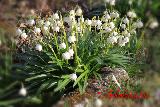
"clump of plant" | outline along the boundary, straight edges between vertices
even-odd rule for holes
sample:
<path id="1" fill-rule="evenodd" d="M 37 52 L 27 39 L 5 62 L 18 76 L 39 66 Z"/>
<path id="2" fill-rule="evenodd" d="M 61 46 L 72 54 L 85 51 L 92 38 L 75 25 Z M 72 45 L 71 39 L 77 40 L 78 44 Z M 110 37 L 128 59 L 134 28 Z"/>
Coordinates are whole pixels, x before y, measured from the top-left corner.
<path id="1" fill-rule="evenodd" d="M 18 67 L 19 71 L 24 74 L 23 75 L 20 80 L 24 85 L 20 91 L 20 94 L 24 96 L 27 94 L 25 90 L 34 89 L 39 93 L 49 91 L 53 91 L 55 92 L 65 90 L 76 87 L 78 87 L 81 93 L 85 92 L 87 86 L 87 82 L 89 78 L 93 77 L 100 78 L 101 68 L 106 66 L 115 67 L 124 67 L 130 66 L 131 62 L 135 56 L 136 50 L 138 46 L 137 43 L 137 34 L 139 34 L 139 29 L 143 27 L 143 24 L 140 19 L 138 19 L 134 11 L 129 11 L 127 15 L 123 16 L 116 10 L 112 9 L 108 9 L 104 12 L 103 16 L 96 16 L 91 19 L 84 19 L 83 15 L 83 11 L 79 7 L 74 10 L 69 11 L 66 15 L 61 15 L 60 12 L 54 13 L 45 17 L 38 15 L 35 17 L 31 17 L 27 19 L 23 24 L 23 26 L 18 26 L 17 31 L 17 35 L 18 41 L 17 46 L 21 51 L 17 51 L 17 58 L 20 63 Z"/>

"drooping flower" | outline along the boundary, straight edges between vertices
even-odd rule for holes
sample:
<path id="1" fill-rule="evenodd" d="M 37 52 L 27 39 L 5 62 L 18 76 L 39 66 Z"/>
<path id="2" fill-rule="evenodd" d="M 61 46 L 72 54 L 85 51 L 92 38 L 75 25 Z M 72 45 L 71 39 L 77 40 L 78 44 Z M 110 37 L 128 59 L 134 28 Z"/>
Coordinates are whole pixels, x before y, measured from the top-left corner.
<path id="1" fill-rule="evenodd" d="M 62 57 L 67 60 L 71 59 L 71 56 L 69 52 L 66 52 L 62 54 Z"/>
<path id="2" fill-rule="evenodd" d="M 43 26 L 43 30 L 46 31 L 48 30 L 48 27 L 47 26 Z"/>
<path id="3" fill-rule="evenodd" d="M 34 31 L 36 34 L 40 34 L 41 33 L 41 29 L 39 28 L 35 28 Z"/>
<path id="4" fill-rule="evenodd" d="M 101 100 L 97 98 L 95 101 L 94 105 L 96 106 L 94 107 L 102 107 L 103 103 L 102 100 Z"/>
<path id="5" fill-rule="evenodd" d="M 77 77 L 78 76 L 74 73 L 72 74 L 70 74 L 70 79 L 76 81 Z"/>
<path id="6" fill-rule="evenodd" d="M 125 29 L 126 27 L 125 23 L 124 25 L 123 23 L 121 26 L 122 29 Z"/>
<path id="7" fill-rule="evenodd" d="M 16 35 L 20 36 L 23 32 L 22 31 L 22 30 L 18 28 L 16 31 Z"/>
<path id="8" fill-rule="evenodd" d="M 133 18 L 137 17 L 136 13 L 132 11 L 129 11 L 127 14 L 128 17 Z"/>
<path id="9" fill-rule="evenodd" d="M 109 27 L 106 27 L 105 30 L 107 33 L 112 31 L 113 30 Z"/>
<path id="10" fill-rule="evenodd" d="M 30 27 L 31 26 L 35 25 L 35 20 L 33 19 L 29 20 L 28 19 L 27 23 Z"/>
<path id="11" fill-rule="evenodd" d="M 76 16 L 81 16 L 83 12 L 81 8 L 78 8 L 76 11 Z"/>
<path id="12" fill-rule="evenodd" d="M 53 29 L 53 31 L 58 32 L 59 32 L 60 28 L 59 26 L 54 26 Z"/>
<path id="13" fill-rule="evenodd" d="M 117 39 L 119 39 L 115 36 L 109 36 L 111 37 L 107 38 L 107 42 L 111 44 L 117 43 Z"/>
<path id="14" fill-rule="evenodd" d="M 70 16 L 75 16 L 75 10 L 71 10 L 70 12 Z"/>
<path id="15" fill-rule="evenodd" d="M 22 39 L 25 39 L 29 36 L 25 33 L 22 33 L 21 36 Z"/>
<path id="16" fill-rule="evenodd" d="M 59 18 L 59 17 L 58 13 L 54 13 L 56 14 L 53 14 L 53 18 L 56 20 L 60 19 Z"/>
<path id="17" fill-rule="evenodd" d="M 152 20 L 149 26 L 149 28 L 154 29 L 158 27 L 159 25 L 158 21 L 157 20 L 153 20 L 153 22 Z"/>
<path id="18" fill-rule="evenodd" d="M 69 51 L 67 52 L 69 52 L 71 57 L 73 57 L 74 53 L 74 50 L 73 49 L 69 49 Z"/>
<path id="19" fill-rule="evenodd" d="M 86 24 L 90 26 L 92 23 L 92 21 L 88 19 L 85 21 Z"/>
<path id="20" fill-rule="evenodd" d="M 45 24 L 46 27 L 50 26 L 51 22 L 50 24 L 50 21 L 46 21 Z"/>
<path id="21" fill-rule="evenodd" d="M 40 51 L 42 51 L 42 45 L 38 44 L 37 44 L 35 48 L 35 50 Z"/>
<path id="22" fill-rule="evenodd" d="M 66 44 L 65 43 L 61 43 L 59 46 L 60 49 L 66 49 Z"/>
<path id="23" fill-rule="evenodd" d="M 76 37 L 74 36 L 69 36 L 68 40 L 70 44 L 71 43 L 74 43 L 76 41 Z"/>
<path id="24" fill-rule="evenodd" d="M 128 18 L 127 17 L 123 19 L 123 22 L 126 24 L 130 23 L 129 22 Z"/>
<path id="25" fill-rule="evenodd" d="M 19 94 L 22 96 L 26 96 L 27 95 L 27 91 L 26 88 L 22 87 L 19 91 Z"/>
<path id="26" fill-rule="evenodd" d="M 136 24 L 137 29 L 138 28 L 142 28 L 143 26 L 143 25 L 142 21 L 139 20 Z"/>
<path id="27" fill-rule="evenodd" d="M 110 22 L 109 25 L 111 29 L 115 28 L 115 24 L 112 22 Z"/>

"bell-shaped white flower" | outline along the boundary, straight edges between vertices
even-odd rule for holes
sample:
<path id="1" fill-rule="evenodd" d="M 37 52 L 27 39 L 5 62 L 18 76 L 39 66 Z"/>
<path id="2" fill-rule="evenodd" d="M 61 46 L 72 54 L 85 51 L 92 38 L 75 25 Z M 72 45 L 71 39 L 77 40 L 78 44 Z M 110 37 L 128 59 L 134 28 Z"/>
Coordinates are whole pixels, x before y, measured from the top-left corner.
<path id="1" fill-rule="evenodd" d="M 41 29 L 39 28 L 35 28 L 34 31 L 36 34 L 40 34 L 41 33 Z"/>
<path id="2" fill-rule="evenodd" d="M 47 26 L 43 26 L 43 30 L 46 31 L 48 31 L 48 27 Z"/>
<path id="3" fill-rule="evenodd" d="M 58 32 L 59 32 L 60 28 L 59 26 L 54 26 L 53 29 L 53 31 Z"/>
<path id="4" fill-rule="evenodd" d="M 127 14 L 128 17 L 133 18 L 137 17 L 136 13 L 132 11 L 129 11 Z"/>
<path id="5" fill-rule="evenodd" d="M 59 46 L 60 49 L 66 49 L 66 44 L 65 43 L 61 43 Z"/>
<path id="6" fill-rule="evenodd" d="M 22 33 L 21 36 L 22 39 L 25 39 L 29 36 L 25 33 Z"/>
<path id="7" fill-rule="evenodd" d="M 22 30 L 18 28 L 16 31 L 16 35 L 20 36 L 23 32 L 22 31 Z"/>
<path id="8" fill-rule="evenodd" d="M 72 74 L 70 74 L 70 79 L 76 81 L 77 77 L 78 76 L 74 73 Z"/>
<path id="9" fill-rule="evenodd" d="M 97 20 L 96 24 L 97 26 L 101 26 L 102 25 L 102 21 L 101 20 Z"/>
<path id="10" fill-rule="evenodd" d="M 37 44 L 35 48 L 35 50 L 40 51 L 42 51 L 42 45 L 38 44 Z"/>
<path id="11" fill-rule="evenodd" d="M 56 20 L 60 19 L 59 18 L 59 17 L 58 13 L 54 13 L 56 14 L 53 14 L 53 18 Z"/>
<path id="12" fill-rule="evenodd" d="M 115 24 L 112 22 L 110 22 L 109 25 L 111 29 L 115 28 Z"/>
<path id="13" fill-rule="evenodd" d="M 110 3 L 108 3 L 112 6 L 116 5 L 115 4 L 115 0 L 110 0 Z"/>
<path id="14" fill-rule="evenodd" d="M 67 60 L 71 59 L 71 56 L 69 52 L 66 52 L 62 54 L 62 57 Z"/>
<path id="15" fill-rule="evenodd" d="M 92 21 L 88 19 L 85 21 L 86 24 L 90 26 L 92 23 Z"/>
<path id="16" fill-rule="evenodd" d="M 19 95 L 24 96 L 28 95 L 27 94 L 27 92 L 26 88 L 22 87 L 19 91 Z"/>
<path id="17" fill-rule="evenodd" d="M 123 21 L 126 25 L 127 24 L 129 23 L 129 19 L 127 17 L 123 19 Z"/>
<path id="18" fill-rule="evenodd" d="M 109 27 L 106 27 L 105 30 L 107 33 L 112 31 L 113 30 Z"/>
<path id="19" fill-rule="evenodd" d="M 106 14 L 105 17 L 105 19 L 109 20 L 110 18 L 111 20 L 111 16 L 108 14 Z"/>
<path id="20" fill-rule="evenodd" d="M 153 20 L 153 22 L 152 20 L 149 26 L 149 28 L 154 29 L 158 27 L 159 25 L 158 21 L 157 20 Z"/>
<path id="21" fill-rule="evenodd" d="M 68 39 L 69 44 L 70 43 L 74 43 L 76 41 L 76 37 L 74 36 L 69 36 Z"/>
<path id="22" fill-rule="evenodd" d="M 46 21 L 45 24 L 46 27 L 50 26 L 51 22 L 50 24 L 50 21 Z"/>
<path id="23" fill-rule="evenodd" d="M 30 27 L 31 26 L 35 25 L 35 20 L 33 19 L 29 20 L 28 19 L 27 23 Z"/>
<path id="24" fill-rule="evenodd" d="M 103 103 L 102 100 L 101 100 L 97 98 L 94 103 L 95 107 L 102 107 Z"/>
<path id="25" fill-rule="evenodd" d="M 142 28 L 143 26 L 143 25 L 142 21 L 138 21 L 136 24 L 137 29 L 138 28 Z"/>
<path id="26" fill-rule="evenodd" d="M 70 12 L 70 16 L 75 16 L 75 10 L 71 10 Z"/>
<path id="27" fill-rule="evenodd" d="M 76 11 L 76 16 L 81 16 L 83 12 L 81 8 L 78 8 Z"/>
<path id="28" fill-rule="evenodd" d="M 67 52 L 69 52 L 71 57 L 73 57 L 74 53 L 74 50 L 73 49 L 69 49 L 69 51 Z"/>
<path id="29" fill-rule="evenodd" d="M 125 29 L 126 27 L 125 23 L 124 25 L 123 23 L 121 26 L 122 29 Z"/>
<path id="30" fill-rule="evenodd" d="M 117 43 L 117 39 L 119 39 L 115 36 L 109 36 L 111 37 L 107 38 L 107 42 L 111 44 Z"/>
<path id="31" fill-rule="evenodd" d="M 117 12 L 113 12 L 109 15 L 113 18 L 118 18 L 119 17 L 119 13 Z"/>

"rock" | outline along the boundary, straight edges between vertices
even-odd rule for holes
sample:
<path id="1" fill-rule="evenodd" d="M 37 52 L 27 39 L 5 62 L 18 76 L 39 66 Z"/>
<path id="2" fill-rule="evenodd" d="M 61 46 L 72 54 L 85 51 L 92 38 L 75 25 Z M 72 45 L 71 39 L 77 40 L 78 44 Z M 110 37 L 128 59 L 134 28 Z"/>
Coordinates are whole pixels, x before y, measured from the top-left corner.
<path id="1" fill-rule="evenodd" d="M 100 90 L 104 90 L 108 87 L 113 84 L 114 84 L 116 83 L 112 81 L 112 76 L 114 75 L 116 78 L 118 82 L 118 83 L 122 84 L 121 83 L 126 81 L 129 80 L 129 77 L 127 72 L 122 68 L 114 68 L 112 69 L 108 67 L 105 67 L 101 69 L 102 73 L 101 76 L 101 80 L 95 79 L 96 78 L 92 79 L 89 79 L 88 84 L 88 88 L 91 90 L 96 91 Z"/>

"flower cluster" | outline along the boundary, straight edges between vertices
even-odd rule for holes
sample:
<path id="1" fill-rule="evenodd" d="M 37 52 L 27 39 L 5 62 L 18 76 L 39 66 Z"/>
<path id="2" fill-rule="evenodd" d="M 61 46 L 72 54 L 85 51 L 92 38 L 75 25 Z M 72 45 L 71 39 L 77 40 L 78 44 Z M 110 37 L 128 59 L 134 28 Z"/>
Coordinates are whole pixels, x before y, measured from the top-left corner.
<path id="1" fill-rule="evenodd" d="M 71 79 L 75 81 L 74 85 L 79 84 L 83 83 L 84 87 L 85 87 L 87 80 L 87 76 L 92 75 L 92 70 L 98 71 L 101 67 L 106 64 L 98 62 L 105 62 L 103 61 L 98 61 L 99 59 L 104 60 L 107 53 L 110 48 L 114 48 L 114 46 L 120 47 L 125 47 L 129 42 L 131 37 L 136 35 L 138 29 L 143 28 L 143 23 L 138 19 L 137 21 L 137 14 L 133 11 L 129 11 L 123 18 L 118 11 L 114 10 L 106 10 L 102 17 L 94 17 L 91 19 L 85 19 L 83 16 L 83 11 L 79 7 L 76 9 L 71 11 L 66 15 L 64 17 L 60 14 L 58 12 L 53 14 L 46 17 L 40 17 L 38 16 L 30 19 L 25 22 L 25 26 L 17 28 L 17 36 L 20 41 L 27 41 L 28 45 L 19 45 L 22 46 L 28 46 L 24 49 L 34 51 L 37 53 L 44 53 L 51 59 L 47 60 L 46 58 L 48 64 L 53 63 L 59 67 L 54 66 L 56 70 L 62 70 L 60 77 L 62 81 L 58 81 L 62 84 L 58 84 L 57 90 L 59 90 L 65 86 L 70 82 Z M 115 0 L 107 0 L 106 2 L 112 4 L 110 5 L 115 5 Z M 100 64 L 94 67 L 93 67 L 96 63 Z M 119 87 L 120 87 L 115 78 L 114 79 Z M 65 73 L 67 67 L 67 71 L 73 71 Z M 56 76 L 60 74 L 54 74 Z M 41 60 L 46 61 L 41 58 Z M 96 58 L 100 58 L 97 60 Z M 37 63 L 34 64 L 37 65 Z M 42 66 L 44 65 L 39 65 Z"/>

